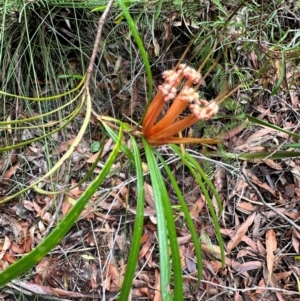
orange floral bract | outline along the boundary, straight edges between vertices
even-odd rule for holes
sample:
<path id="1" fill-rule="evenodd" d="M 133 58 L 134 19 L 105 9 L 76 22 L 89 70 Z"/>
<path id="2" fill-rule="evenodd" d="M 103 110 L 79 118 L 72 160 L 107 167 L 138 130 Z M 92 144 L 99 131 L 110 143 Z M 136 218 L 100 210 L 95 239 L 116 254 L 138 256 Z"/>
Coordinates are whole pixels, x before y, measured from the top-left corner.
<path id="1" fill-rule="evenodd" d="M 201 74 L 194 69 L 183 64 L 180 64 L 177 70 L 170 70 L 163 72 L 164 83 L 159 86 L 159 90 L 149 107 L 143 121 L 143 126 L 142 130 L 144 138 L 152 145 L 160 145 L 170 143 L 174 143 L 178 144 L 185 143 L 217 143 L 221 141 L 212 139 L 186 138 L 182 138 L 178 137 L 178 133 L 202 119 L 207 120 L 216 114 L 218 110 L 218 106 L 215 101 L 209 102 L 199 98 L 199 96 L 192 86 L 198 84 L 201 79 Z M 161 120 L 156 123 L 158 117 L 167 102 L 174 100 L 166 114 Z M 186 117 L 182 119 L 179 118 L 180 115 L 188 106 L 190 110 L 190 114 Z M 177 89 L 180 83 L 183 82 L 183 86 L 178 94 Z"/>

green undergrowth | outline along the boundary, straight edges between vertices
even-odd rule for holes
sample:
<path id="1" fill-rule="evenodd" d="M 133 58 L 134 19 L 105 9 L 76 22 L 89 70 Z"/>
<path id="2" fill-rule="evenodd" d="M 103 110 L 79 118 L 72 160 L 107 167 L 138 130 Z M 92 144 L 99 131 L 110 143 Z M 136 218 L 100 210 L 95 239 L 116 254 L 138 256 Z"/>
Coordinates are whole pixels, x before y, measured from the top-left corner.
<path id="1" fill-rule="evenodd" d="M 43 1 L 31 4 L 9 7 L 0 3 L 1 44 L 0 51 L 1 68 L 0 73 L 1 92 L 0 125 L 1 140 L 0 145 L 3 194 L 0 201 L 3 206 L 34 199 L 38 196 L 55 196 L 70 193 L 74 188 L 85 187 L 84 192 L 74 203 L 72 209 L 62 218 L 58 213 L 53 229 L 43 242 L 21 259 L 0 273 L 0 287 L 28 271 L 50 252 L 65 236 L 77 220 L 80 214 L 95 193 L 114 190 L 108 183 L 114 176 L 119 177 L 122 165 L 136 192 L 133 205 L 136 209 L 135 221 L 128 238 L 132 243 L 130 251 L 124 256 L 128 266 L 118 300 L 127 300 L 135 274 L 144 222 L 145 196 L 145 183 L 150 183 L 153 187 L 157 224 L 157 236 L 162 300 L 184 300 L 183 277 L 177 235 L 176 221 L 179 211 L 190 234 L 194 249 L 198 273 L 194 285 L 198 287 L 202 276 L 201 234 L 190 216 L 183 189 L 179 186 L 173 166 L 169 164 L 163 148 L 153 148 L 136 133 L 147 106 L 154 94 L 162 72 L 175 66 L 188 44 L 192 41 L 193 45 L 183 60 L 197 68 L 216 45 L 216 49 L 204 64 L 203 73 L 211 71 L 199 91 L 202 97 L 209 100 L 240 83 L 240 90 L 225 100 L 218 115 L 211 121 L 200 122 L 194 128 L 194 136 L 220 138 L 230 131 L 241 126 L 248 130 L 255 126 L 268 127 L 291 136 L 295 140 L 286 146 L 289 150 L 271 151 L 267 146 L 264 152 L 254 153 L 237 153 L 223 145 L 184 152 L 176 145 L 168 146 L 168 155 L 172 155 L 196 182 L 205 198 L 211 224 L 215 230 L 215 243 L 220 246 L 221 253 L 215 256 L 224 266 L 225 252 L 220 231 L 219 220 L 222 213 L 222 199 L 213 184 L 215 161 L 196 158 L 193 151 L 200 153 L 209 158 L 216 158 L 234 169 L 239 169 L 238 161 L 270 158 L 276 160 L 298 156 L 294 149 L 298 147 L 299 135 L 244 112 L 255 98 L 274 95 L 282 90 L 285 72 L 284 62 L 294 69 L 299 47 L 297 40 L 291 35 L 288 15 L 295 7 L 282 4 L 266 4 L 260 16 L 260 7 L 254 3 L 239 2 L 234 5 L 226 5 L 214 0 L 207 11 L 207 4 L 196 1 L 159 1 L 141 5 L 139 1 L 115 3 L 106 21 L 89 87 L 84 87 L 85 74 L 92 51 L 96 33 L 96 25 L 107 3 L 99 7 L 90 2 L 88 7 Z M 98 156 L 92 164 L 86 164 L 84 155 L 98 152 Z M 114 143 L 110 152 L 102 157 L 108 138 Z M 75 157 L 79 152 L 83 165 L 79 169 Z M 271 79 L 265 76 L 271 72 L 279 74 Z M 258 43 L 259 38 L 268 50 L 264 51 Z M 176 197 L 176 204 L 170 198 L 170 190 Z M 76 179 L 76 186 L 71 187 L 72 179 Z M 258 27 L 263 18 L 263 31 Z M 259 81 L 259 92 L 254 86 Z"/>

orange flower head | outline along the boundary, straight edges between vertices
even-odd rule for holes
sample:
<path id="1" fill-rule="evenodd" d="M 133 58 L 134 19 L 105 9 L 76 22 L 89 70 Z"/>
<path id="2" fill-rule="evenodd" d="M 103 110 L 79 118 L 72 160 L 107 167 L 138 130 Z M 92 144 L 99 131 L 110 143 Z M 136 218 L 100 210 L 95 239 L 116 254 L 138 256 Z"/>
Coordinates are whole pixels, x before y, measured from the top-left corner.
<path id="1" fill-rule="evenodd" d="M 202 119 L 207 120 L 216 114 L 218 110 L 218 105 L 214 102 L 209 102 L 199 98 L 199 95 L 192 86 L 198 84 L 201 78 L 201 74 L 193 68 L 189 67 L 184 64 L 180 64 L 177 70 L 168 70 L 163 72 L 164 83 L 158 87 L 158 92 L 152 103 L 150 105 L 143 121 L 143 135 L 152 145 L 158 145 L 168 143 L 177 143 L 181 139 L 181 143 L 194 143 L 199 143 L 199 138 L 194 141 L 191 137 L 188 142 L 187 142 L 187 138 L 177 138 L 178 133 Z M 174 100 L 166 114 L 161 120 L 155 123 L 165 104 L 165 103 Z M 182 119 L 179 119 L 180 114 L 188 107 L 191 113 L 191 114 Z M 177 88 L 181 82 L 183 82 L 183 86 L 178 94 Z"/>

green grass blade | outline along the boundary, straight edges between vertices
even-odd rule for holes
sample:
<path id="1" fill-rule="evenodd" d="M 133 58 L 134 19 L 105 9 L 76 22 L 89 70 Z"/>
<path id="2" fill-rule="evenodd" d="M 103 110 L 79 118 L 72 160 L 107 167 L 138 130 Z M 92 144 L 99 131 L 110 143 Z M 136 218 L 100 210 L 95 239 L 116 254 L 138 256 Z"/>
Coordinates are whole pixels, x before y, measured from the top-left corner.
<path id="1" fill-rule="evenodd" d="M 192 237 L 192 240 L 194 245 L 195 253 L 197 261 L 197 270 L 198 268 L 197 278 L 198 280 L 195 286 L 196 287 L 198 287 L 200 283 L 202 276 L 203 268 L 202 263 L 201 242 L 198 237 L 193 221 L 189 213 L 189 211 L 188 207 L 185 202 L 184 198 L 171 170 L 161 156 L 159 156 L 160 160 L 162 163 L 167 173 L 175 192 L 178 198 L 180 205 L 185 217 L 186 221 L 187 224 Z"/>
<path id="2" fill-rule="evenodd" d="M 170 259 L 168 241 L 168 233 L 167 229 L 166 214 L 163 199 L 165 196 L 168 201 L 168 195 L 165 195 L 161 189 L 164 184 L 160 171 L 157 165 L 153 151 L 146 140 L 143 140 L 143 143 L 147 160 L 154 196 L 156 207 L 158 235 L 159 246 L 160 262 L 160 284 L 162 300 L 165 301 L 171 301 L 172 297 L 170 291 L 170 281 L 171 277 L 170 272 Z"/>
<path id="3" fill-rule="evenodd" d="M 134 155 L 130 149 L 123 143 L 121 145 L 121 150 L 133 163 L 135 159 L 134 156 Z M 114 131 L 103 121 L 102 122 L 102 123 L 104 127 L 108 134 L 114 142 L 116 142 L 118 138 L 118 137 Z"/>
<path id="4" fill-rule="evenodd" d="M 254 117 L 250 115 L 243 113 L 242 114 L 234 115 L 219 115 L 215 117 L 211 118 L 214 119 L 220 118 L 233 119 L 247 119 L 251 122 L 265 127 L 271 128 L 280 132 L 286 133 L 287 134 L 298 139 L 300 139 L 300 135 L 296 133 L 286 130 L 280 127 L 261 120 Z"/>
<path id="5" fill-rule="evenodd" d="M 286 74 L 286 65 L 285 56 L 283 52 L 282 51 L 282 56 L 281 65 L 280 74 L 277 82 L 274 88 L 271 93 L 271 96 L 275 95 L 276 93 L 277 95 L 278 90 L 279 90 L 284 79 Z"/>
<path id="6" fill-rule="evenodd" d="M 238 159 L 243 160 L 251 161 L 252 160 L 259 160 L 268 158 L 269 159 L 274 160 L 278 160 L 282 159 L 291 158 L 300 157 L 300 152 L 290 151 L 278 151 L 274 150 L 276 151 L 262 152 L 249 153 L 241 154 L 242 155 L 238 156 Z"/>
<path id="7" fill-rule="evenodd" d="M 160 179 L 160 185 L 159 190 L 162 196 L 162 201 L 165 212 L 166 219 L 167 223 L 168 234 L 171 251 L 172 259 L 173 274 L 174 284 L 174 301 L 183 301 L 183 281 L 182 274 L 181 261 L 176 231 L 174 218 L 170 200 L 164 181 L 160 172 L 157 167 L 158 172 L 157 174 Z M 160 157 L 160 160 L 164 161 L 163 158 Z M 151 170 L 150 175 L 151 177 Z"/>
<path id="8" fill-rule="evenodd" d="M 136 189 L 137 193 L 137 201 L 136 214 L 133 234 L 131 240 L 131 249 L 128 258 L 124 280 L 120 294 L 118 300 L 121 301 L 127 301 L 131 289 L 138 257 L 140 247 L 140 243 L 143 229 L 144 217 L 144 182 L 141 159 L 138 146 L 134 138 L 131 137 L 132 146 L 133 146 L 135 169 L 136 169 L 137 185 Z"/>
<path id="9" fill-rule="evenodd" d="M 73 208 L 70 211 L 51 233 L 43 242 L 32 251 L 21 259 L 0 273 L 0 287 L 27 271 L 31 268 L 41 260 L 59 243 L 69 230 L 76 221 L 82 211 L 89 200 L 97 190 L 108 174 L 119 152 L 122 136 L 122 128 L 121 126 L 119 133 L 117 142 L 114 148 L 101 172 L 97 177 L 86 190 L 77 201 Z"/>
<path id="10" fill-rule="evenodd" d="M 145 49 L 142 41 L 137 30 L 136 25 L 133 20 L 123 0 L 118 0 L 118 3 L 121 8 L 129 26 L 136 42 L 139 50 L 141 54 L 142 59 L 144 63 L 146 71 L 148 84 L 148 92 L 147 103 L 149 103 L 152 98 L 152 89 L 153 85 L 152 74 L 149 62 L 147 53 Z"/>
<path id="11" fill-rule="evenodd" d="M 250 119 L 248 120 L 250 121 L 256 124 L 257 124 L 270 128 L 277 130 L 280 132 L 282 132 L 294 137 L 298 139 L 300 139 L 300 135 L 284 129 L 275 125 L 269 123 L 258 119 L 254 117 L 247 114 L 245 114 L 246 118 Z"/>
<path id="12" fill-rule="evenodd" d="M 221 253 L 221 257 L 222 265 L 225 266 L 225 255 L 222 237 L 220 230 L 220 225 L 219 227 L 218 219 L 213 206 L 212 201 L 206 188 L 205 184 L 210 188 L 218 203 L 219 209 L 219 213 L 221 213 L 222 204 L 218 194 L 210 179 L 206 176 L 204 172 L 201 168 L 196 160 L 186 152 L 183 157 L 178 146 L 172 145 L 170 146 L 176 154 L 181 158 L 183 162 L 189 169 L 195 178 L 199 185 L 205 197 L 213 222 L 216 233 L 216 236 L 220 247 Z M 201 176 L 200 178 L 199 173 Z"/>

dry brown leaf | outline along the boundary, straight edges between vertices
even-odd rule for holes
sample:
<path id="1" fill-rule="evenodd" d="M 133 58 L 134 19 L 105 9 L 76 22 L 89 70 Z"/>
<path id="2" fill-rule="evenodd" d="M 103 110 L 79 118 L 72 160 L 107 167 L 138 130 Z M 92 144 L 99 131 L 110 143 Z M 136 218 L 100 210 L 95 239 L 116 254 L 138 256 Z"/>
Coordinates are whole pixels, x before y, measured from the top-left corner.
<path id="1" fill-rule="evenodd" d="M 205 205 L 205 203 L 202 198 L 203 197 L 199 197 L 195 203 L 194 203 L 189 212 L 191 217 L 191 218 L 195 219 L 200 217 L 199 216 L 202 210 Z"/>
<path id="2" fill-rule="evenodd" d="M 242 241 L 246 243 L 254 252 L 258 252 L 258 248 L 256 242 L 255 242 L 249 237 L 245 235 L 242 237 Z"/>
<path id="3" fill-rule="evenodd" d="M 1 246 L 0 259 L 1 261 L 4 256 L 7 250 L 10 248 L 11 244 L 11 240 L 6 236 L 5 237 L 4 242 Z"/>
<path id="4" fill-rule="evenodd" d="M 272 270 L 273 272 L 274 258 L 275 258 L 274 253 L 276 251 L 277 245 L 276 235 L 274 230 L 272 229 L 268 229 L 266 232 L 266 246 L 267 254 L 266 258 L 268 274 L 268 278 L 267 282 L 268 284 L 270 277 L 271 279 Z"/>
<path id="5" fill-rule="evenodd" d="M 150 207 L 151 208 L 155 209 L 155 205 L 153 189 L 152 186 L 146 183 L 144 183 L 145 195 L 145 200 Z"/>
<path id="6" fill-rule="evenodd" d="M 234 296 L 233 301 L 240 301 L 241 300 L 241 296 L 240 296 L 239 292 L 236 292 Z"/>
<path id="7" fill-rule="evenodd" d="M 145 208 L 144 211 L 144 216 L 155 216 L 156 214 L 156 210 L 153 208 L 154 209 L 150 208 Z M 136 207 L 129 207 L 128 210 L 134 214 L 136 214 Z"/>
<path id="8" fill-rule="evenodd" d="M 298 253 L 300 252 L 300 247 L 299 249 L 300 243 L 300 233 L 294 228 L 293 227 L 292 234 L 292 244 L 297 254 Z"/>
<path id="9" fill-rule="evenodd" d="M 270 167 L 274 169 L 280 171 L 284 169 L 280 166 L 281 165 L 277 163 L 270 159 L 262 159 L 261 162 L 263 162 Z"/>
<path id="10" fill-rule="evenodd" d="M 161 301 L 160 284 L 160 275 L 158 270 L 156 268 L 155 271 L 155 282 L 154 287 L 155 291 L 154 300 L 152 301 Z M 167 287 L 166 289 L 168 289 Z"/>
<path id="11" fill-rule="evenodd" d="M 110 264 L 108 268 L 109 277 L 110 275 L 112 281 L 115 285 L 116 286 L 120 288 L 122 287 L 122 285 L 124 278 L 123 276 L 115 265 L 111 264 Z"/>
<path id="12" fill-rule="evenodd" d="M 228 181 L 226 169 L 224 167 L 220 166 L 218 166 L 215 171 L 214 176 L 214 185 L 217 191 L 219 192 L 223 191 L 224 187 L 227 187 L 227 181 Z"/>
<path id="13" fill-rule="evenodd" d="M 6 122 L 8 123 L 7 126 L 7 130 L 10 136 L 12 136 L 12 131 L 11 120 L 11 116 L 10 114 L 7 118 Z"/>
<path id="14" fill-rule="evenodd" d="M 183 270 L 186 266 L 186 249 L 187 249 L 184 245 L 180 245 L 182 246 L 179 246 L 179 249 L 181 261 L 181 266 Z"/>
<path id="15" fill-rule="evenodd" d="M 142 287 L 138 289 L 133 289 L 133 292 L 134 296 L 139 297 L 143 297 L 147 296 L 149 300 L 150 298 L 151 300 L 151 293 L 148 287 Z"/>
<path id="16" fill-rule="evenodd" d="M 252 239 L 245 235 L 242 236 L 241 241 L 245 242 L 254 252 L 258 252 L 258 248 L 256 244 Z M 221 233 L 230 237 L 232 237 L 236 231 L 229 229 L 220 229 Z"/>
<path id="17" fill-rule="evenodd" d="M 144 243 L 139 253 L 138 260 L 140 260 L 147 254 L 151 247 L 151 241 L 149 240 L 147 240 L 145 244 Z"/>
<path id="18" fill-rule="evenodd" d="M 218 273 L 222 268 L 222 264 L 221 261 L 211 260 L 213 261 L 205 261 L 204 264 L 206 268 L 207 268 L 214 274 Z"/>
<path id="19" fill-rule="evenodd" d="M 240 249 L 236 257 L 237 259 L 245 256 L 254 257 L 258 256 L 257 255 L 257 253 L 252 250 L 252 249 L 248 247 L 246 248 Z"/>
<path id="20" fill-rule="evenodd" d="M 264 218 L 261 213 L 258 213 L 257 217 L 255 218 L 254 223 L 252 230 L 252 234 L 253 238 L 257 238 L 261 237 L 261 233 L 263 221 Z"/>
<path id="21" fill-rule="evenodd" d="M 238 134 L 245 129 L 249 121 L 248 120 L 247 118 L 242 124 L 232 129 L 227 131 L 221 136 L 221 140 L 231 139 L 231 138 L 236 136 Z"/>
<path id="22" fill-rule="evenodd" d="M 266 287 L 266 283 L 265 283 L 264 279 L 261 279 L 258 284 L 258 288 L 259 287 L 256 291 L 255 290 L 256 294 L 262 294 L 266 293 L 266 290 L 262 288 Z"/>
<path id="23" fill-rule="evenodd" d="M 257 206 L 256 206 L 249 202 L 239 202 L 237 206 L 240 209 L 244 211 L 253 212 L 257 210 Z"/>
<path id="24" fill-rule="evenodd" d="M 71 298 L 79 298 L 83 299 L 90 298 L 95 298 L 95 292 L 92 294 L 81 293 L 70 291 L 64 290 L 66 289 L 55 288 L 47 286 L 38 285 L 31 282 L 25 281 L 18 281 L 18 287 L 23 290 L 31 292 L 35 295 L 44 296 L 50 296 L 63 297 L 63 296 Z M 111 299 L 114 295 L 112 294 L 107 294 Z M 14 284 L 10 284 L 11 287 Z"/>
<path id="25" fill-rule="evenodd" d="M 178 237 L 177 238 L 178 244 L 181 245 L 188 243 L 191 241 L 191 234 L 186 234 L 186 235 Z"/>
<path id="26" fill-rule="evenodd" d="M 257 242 L 258 251 L 259 255 L 264 257 L 265 255 L 266 257 L 266 251 L 261 241 L 262 240 L 257 239 L 256 244 Z"/>
<path id="27" fill-rule="evenodd" d="M 187 249 L 186 250 L 186 265 L 189 272 L 192 273 L 196 271 L 196 263 L 194 259 L 194 249 L 193 244 L 189 244 Z"/>
<path id="28" fill-rule="evenodd" d="M 285 301 L 287 300 L 283 298 L 281 292 L 275 292 L 276 296 L 278 300 L 279 301 Z"/>
<path id="29" fill-rule="evenodd" d="M 294 212 L 289 211 L 289 209 L 281 208 L 276 208 L 276 210 L 284 214 L 292 219 L 296 219 L 300 217 L 300 211 Z M 265 213 L 265 217 L 268 219 L 271 219 L 275 217 L 278 217 L 278 214 L 275 212 L 270 210 Z"/>
<path id="30" fill-rule="evenodd" d="M 290 88 L 289 93 L 291 99 L 292 107 L 296 109 L 298 108 L 299 103 L 299 99 L 297 95 L 298 95 L 298 90 L 292 89 L 291 90 Z"/>
<path id="31" fill-rule="evenodd" d="M 70 145 L 74 142 L 75 138 L 73 138 L 67 141 L 68 142 L 63 142 L 59 144 L 59 146 L 55 149 L 53 149 L 52 154 L 53 155 L 58 155 L 64 152 L 68 149 L 69 149 Z"/>
<path id="32" fill-rule="evenodd" d="M 240 274 L 242 274 L 250 270 L 253 270 L 258 269 L 262 267 L 262 262 L 260 261 L 253 261 L 245 262 L 241 264 L 235 261 L 233 261 L 232 264 L 232 268 L 233 268 Z"/>
<path id="33" fill-rule="evenodd" d="M 21 232 L 25 233 L 24 232 L 24 230 L 22 226 L 19 221 L 15 218 L 11 216 L 4 213 L 1 213 L 0 218 L 1 226 L 4 227 L 8 225 L 11 229 L 15 238 L 19 238 Z"/>
<path id="34" fill-rule="evenodd" d="M 6 262 L 11 263 L 11 264 L 15 262 L 16 261 L 16 257 L 10 254 L 8 253 L 10 252 L 6 252 L 3 257 L 3 261 Z"/>
<path id="35" fill-rule="evenodd" d="M 253 143 L 259 142 L 261 145 L 262 140 L 262 136 L 263 137 L 267 135 L 272 134 L 277 131 L 276 130 L 268 128 L 262 128 L 264 129 L 257 130 L 250 136 L 248 138 L 245 142 L 245 144 L 249 144 L 249 146 Z"/>
<path id="36" fill-rule="evenodd" d="M 278 287 L 278 283 L 276 278 L 273 272 L 274 271 L 269 272 L 268 268 L 264 263 L 263 267 L 263 271 L 264 279 L 268 286 L 277 287 Z"/>
<path id="37" fill-rule="evenodd" d="M 286 279 L 292 275 L 292 271 L 287 271 L 279 273 L 274 273 L 274 275 L 277 281 Z"/>
<path id="38" fill-rule="evenodd" d="M 149 232 L 145 232 L 141 238 L 141 240 L 140 244 L 143 244 L 149 240 L 150 234 Z"/>
<path id="39" fill-rule="evenodd" d="M 16 150 L 12 150 L 9 154 L 8 152 L 6 157 L 2 155 L 1 157 L 0 166 L 0 171 L 1 171 L 6 168 L 8 168 L 6 167 L 15 163 L 17 161 L 18 157 L 16 153 Z"/>
<path id="40" fill-rule="evenodd" d="M 18 163 L 14 165 L 9 168 L 4 174 L 2 178 L 2 183 L 8 183 L 10 178 L 15 174 L 19 167 L 19 163 Z"/>
<path id="41" fill-rule="evenodd" d="M 11 245 L 10 249 L 15 253 L 20 254 L 24 254 L 25 252 L 24 247 L 25 246 L 21 247 L 15 242 L 12 242 Z"/>
<path id="42" fill-rule="evenodd" d="M 255 291 L 254 293 L 250 291 L 246 291 L 245 294 L 245 296 L 249 297 L 251 301 L 256 301 L 261 300 L 261 299 L 257 297 Z"/>
<path id="43" fill-rule="evenodd" d="M 256 216 L 256 213 L 254 213 L 248 217 L 244 223 L 242 223 L 231 237 L 231 239 L 228 243 L 227 245 L 227 249 L 230 251 L 234 249 L 242 240 L 243 237 L 247 231 L 250 226 L 253 222 Z"/>
<path id="44" fill-rule="evenodd" d="M 100 151 L 94 154 L 88 159 L 85 161 L 88 163 L 95 163 L 95 162 L 97 159 L 100 153 Z"/>
<path id="45" fill-rule="evenodd" d="M 251 51 L 250 55 L 250 59 L 252 63 L 255 70 L 258 70 L 260 68 L 258 63 L 258 59 L 256 54 L 255 51 Z"/>
<path id="46" fill-rule="evenodd" d="M 243 169 L 244 173 L 250 178 L 252 182 L 264 189 L 270 192 L 273 196 L 277 197 L 276 192 L 266 183 L 262 183 L 255 174 L 250 171 L 251 170 Z"/>

